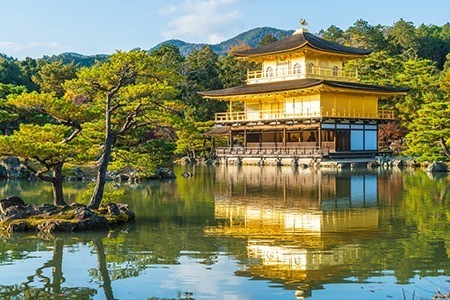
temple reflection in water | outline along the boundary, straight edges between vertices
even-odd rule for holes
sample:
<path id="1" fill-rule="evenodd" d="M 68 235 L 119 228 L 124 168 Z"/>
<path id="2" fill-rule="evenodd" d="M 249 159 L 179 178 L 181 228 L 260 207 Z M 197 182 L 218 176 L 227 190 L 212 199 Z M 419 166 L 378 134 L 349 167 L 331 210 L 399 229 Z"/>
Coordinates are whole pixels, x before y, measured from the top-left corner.
<path id="1" fill-rule="evenodd" d="M 380 191 L 379 174 L 372 172 L 350 172 L 302 170 L 287 167 L 283 168 L 257 167 L 246 166 L 238 170 L 234 167 L 225 167 L 217 173 L 217 181 L 227 183 L 218 187 L 216 192 L 215 217 L 221 225 L 207 229 L 207 234 L 228 236 L 247 239 L 247 253 L 248 259 L 243 270 L 235 272 L 240 276 L 246 276 L 256 279 L 268 279 L 277 282 L 281 281 L 289 288 L 296 289 L 299 298 L 309 295 L 313 289 L 332 278 L 336 282 L 350 276 L 353 264 L 362 260 L 360 241 L 371 239 L 379 234 L 379 197 L 386 191 Z"/>

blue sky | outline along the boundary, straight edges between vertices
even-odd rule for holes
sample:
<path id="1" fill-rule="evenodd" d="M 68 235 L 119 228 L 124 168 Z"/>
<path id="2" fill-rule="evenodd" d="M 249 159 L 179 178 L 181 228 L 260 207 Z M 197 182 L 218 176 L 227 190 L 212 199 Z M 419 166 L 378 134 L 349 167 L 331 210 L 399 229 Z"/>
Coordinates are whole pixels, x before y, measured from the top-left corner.
<path id="1" fill-rule="evenodd" d="M 138 47 L 144 49 L 148 49 L 165 40 L 175 38 L 190 42 L 217 43 L 256 27 L 268 26 L 283 29 L 297 29 L 299 18 L 304 18 L 309 22 L 308 31 L 315 33 L 332 25 L 345 29 L 354 24 L 357 19 L 367 20 L 371 24 L 391 25 L 402 18 L 417 25 L 428 24 L 442 25 L 450 21 L 450 0 L 277 0 L 79 0 L 75 1 L 63 0 L 0 0 L 0 52 L 21 59 L 28 56 L 35 58 L 65 52 L 75 52 L 87 55 L 103 53 L 109 54 L 117 50 L 128 50 Z"/>

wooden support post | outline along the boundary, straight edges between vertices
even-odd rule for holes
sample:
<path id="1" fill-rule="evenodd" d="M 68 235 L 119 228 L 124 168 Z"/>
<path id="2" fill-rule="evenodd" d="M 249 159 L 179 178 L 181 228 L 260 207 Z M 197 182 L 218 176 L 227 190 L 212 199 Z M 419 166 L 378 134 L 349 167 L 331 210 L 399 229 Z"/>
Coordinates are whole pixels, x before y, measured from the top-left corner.
<path id="1" fill-rule="evenodd" d="M 244 148 L 248 147 L 247 146 L 247 131 L 245 126 L 244 128 Z"/>
<path id="2" fill-rule="evenodd" d="M 321 127 L 319 124 L 318 133 L 318 145 L 321 149 L 322 145 L 322 132 Z"/>
<path id="3" fill-rule="evenodd" d="M 261 150 L 262 144 L 262 130 L 259 130 L 259 147 Z"/>

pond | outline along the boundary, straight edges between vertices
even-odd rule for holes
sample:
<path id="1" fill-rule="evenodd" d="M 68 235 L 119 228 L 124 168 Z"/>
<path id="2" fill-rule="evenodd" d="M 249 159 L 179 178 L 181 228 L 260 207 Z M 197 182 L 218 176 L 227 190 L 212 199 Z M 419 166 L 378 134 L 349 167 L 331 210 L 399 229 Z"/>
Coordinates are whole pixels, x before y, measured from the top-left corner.
<path id="1" fill-rule="evenodd" d="M 450 290 L 450 229 L 450 177 L 445 174 L 434 177 L 421 171 L 403 170 L 351 171 L 296 169 L 289 167 L 226 166 L 196 167 L 174 166 L 178 179 L 117 186 L 115 193 L 135 211 L 137 220 L 133 224 L 110 232 L 57 234 L 53 235 L 17 234 L 12 237 L 0 237 L 0 298 L 5 299 L 315 299 L 431 299 L 439 291 L 446 295 Z M 25 201 L 35 203 L 51 201 L 51 186 L 39 182 L 17 181 L 1 181 L 0 196 L 20 195 Z M 88 187 L 82 183 L 65 183 L 67 202 L 81 201 Z M 183 171 L 193 172 L 193 176 L 188 178 L 180 176 Z"/>

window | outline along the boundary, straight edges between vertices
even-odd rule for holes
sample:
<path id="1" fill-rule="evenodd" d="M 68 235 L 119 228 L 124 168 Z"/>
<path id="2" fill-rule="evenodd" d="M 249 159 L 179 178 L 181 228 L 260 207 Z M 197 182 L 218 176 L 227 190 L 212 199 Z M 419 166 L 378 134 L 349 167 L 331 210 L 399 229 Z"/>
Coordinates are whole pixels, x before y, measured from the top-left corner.
<path id="1" fill-rule="evenodd" d="M 323 130 L 321 136 L 323 142 L 334 142 L 334 130 Z"/>
<path id="2" fill-rule="evenodd" d="M 353 150 L 364 150 L 364 131 L 362 130 L 351 130 L 351 135 L 350 137 L 351 145 L 350 149 Z"/>
<path id="3" fill-rule="evenodd" d="M 272 67 L 268 67 L 266 70 L 266 77 L 273 77 L 274 75 L 273 69 Z"/>
<path id="4" fill-rule="evenodd" d="M 296 63 L 293 67 L 293 74 L 300 74 L 301 72 L 301 65 L 298 63 Z"/>
<path id="5" fill-rule="evenodd" d="M 332 70 L 333 77 L 334 76 L 338 76 L 338 67 L 336 66 L 334 66 Z"/>
<path id="6" fill-rule="evenodd" d="M 365 137 L 364 146 L 365 150 L 377 150 L 377 131 L 370 131 L 366 130 L 365 133 Z"/>
<path id="7" fill-rule="evenodd" d="M 277 65 L 277 75 L 287 75 L 288 73 L 288 62 L 284 61 L 286 62 L 278 62 Z"/>
<path id="8" fill-rule="evenodd" d="M 313 63 L 309 63 L 307 68 L 307 72 L 310 74 L 313 74 L 314 72 L 314 65 Z"/>

